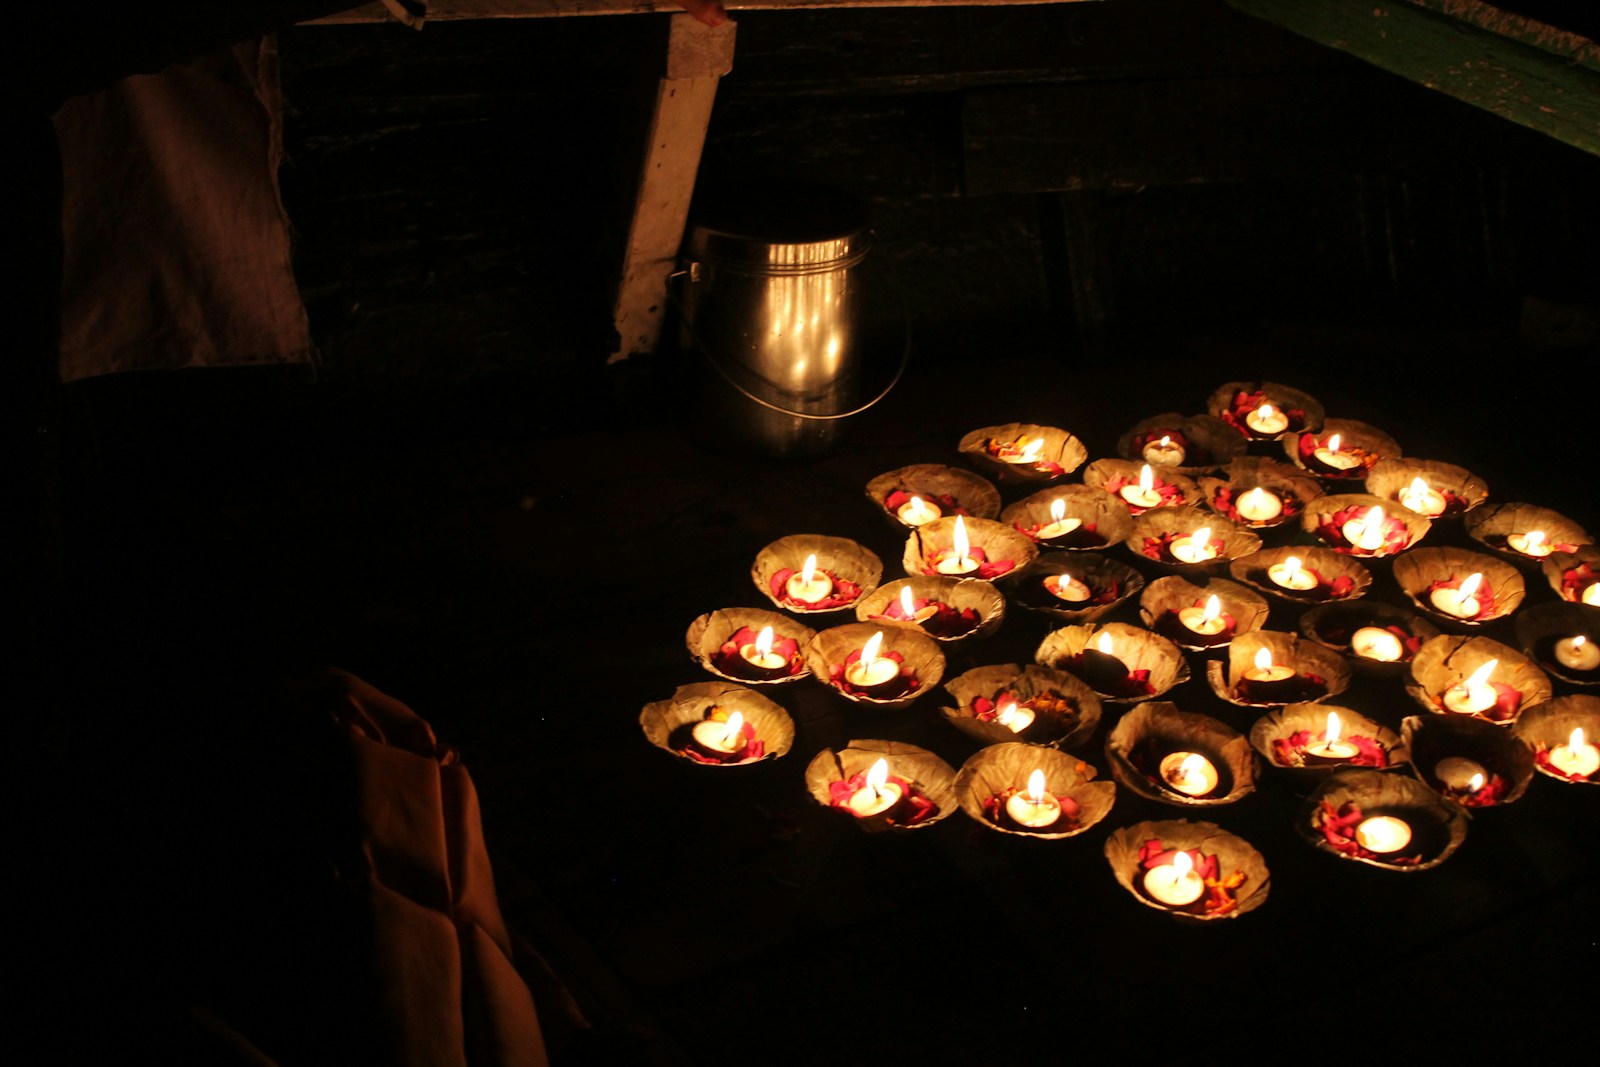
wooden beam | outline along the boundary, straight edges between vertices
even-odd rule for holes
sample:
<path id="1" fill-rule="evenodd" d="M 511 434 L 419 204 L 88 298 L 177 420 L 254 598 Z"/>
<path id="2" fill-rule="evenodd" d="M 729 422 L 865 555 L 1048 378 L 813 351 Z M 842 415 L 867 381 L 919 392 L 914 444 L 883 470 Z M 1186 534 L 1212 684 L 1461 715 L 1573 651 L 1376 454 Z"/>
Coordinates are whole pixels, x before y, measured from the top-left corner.
<path id="1" fill-rule="evenodd" d="M 736 32 L 733 21 L 713 29 L 682 13 L 672 17 L 668 42 L 668 59 L 664 76 L 659 81 L 632 211 L 618 292 L 612 309 L 621 347 L 608 358 L 611 363 L 655 349 L 665 311 L 669 275 L 673 272 L 682 238 L 718 81 L 731 67 Z"/>
<path id="2" fill-rule="evenodd" d="M 1355 56 L 1391 72 L 1548 135 L 1591 154 L 1600 155 L 1600 47 L 1580 35 L 1505 12 L 1479 0 L 1321 0 L 1313 5 L 1302 0 L 1225 0 L 1233 8 Z"/>
<path id="3" fill-rule="evenodd" d="M 427 21 L 441 21 L 498 18 L 535 18 L 650 13 L 679 13 L 683 9 L 669 0 L 428 0 Z M 798 10 L 844 8 L 1012 6 L 1105 1 L 1101 0 L 723 0 L 729 12 L 760 10 Z M 340 13 L 313 20 L 314 24 L 336 24 L 382 22 L 391 17 L 384 4 L 379 0 Z"/>

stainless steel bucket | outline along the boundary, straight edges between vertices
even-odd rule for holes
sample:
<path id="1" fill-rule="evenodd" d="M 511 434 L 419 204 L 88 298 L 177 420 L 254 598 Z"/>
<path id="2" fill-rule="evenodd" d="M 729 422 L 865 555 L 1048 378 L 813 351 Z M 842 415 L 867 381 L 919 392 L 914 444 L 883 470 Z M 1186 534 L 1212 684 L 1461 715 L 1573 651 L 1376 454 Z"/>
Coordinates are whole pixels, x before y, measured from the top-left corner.
<path id="1" fill-rule="evenodd" d="M 861 212 L 838 195 L 792 194 L 768 197 L 759 208 L 731 211 L 695 224 L 687 237 L 680 303 L 685 341 L 702 356 L 707 372 L 701 391 L 702 418 L 711 419 L 719 432 L 776 456 L 816 455 L 835 443 L 847 418 L 867 409 L 891 389 L 900 376 L 863 404 L 860 321 L 863 290 L 859 271 L 870 250 L 870 236 L 860 225 Z"/>

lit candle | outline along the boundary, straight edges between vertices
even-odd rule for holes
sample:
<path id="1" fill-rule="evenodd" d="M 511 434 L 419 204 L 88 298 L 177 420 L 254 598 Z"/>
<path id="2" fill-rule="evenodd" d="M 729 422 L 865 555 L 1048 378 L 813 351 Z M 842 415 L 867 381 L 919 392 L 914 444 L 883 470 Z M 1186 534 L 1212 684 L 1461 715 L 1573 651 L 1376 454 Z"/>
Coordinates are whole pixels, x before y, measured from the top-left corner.
<path id="1" fill-rule="evenodd" d="M 1382 855 L 1398 852 L 1410 843 L 1412 836 L 1411 828 L 1404 820 L 1391 816 L 1376 816 L 1365 819 L 1357 825 L 1355 832 L 1356 843 L 1369 851 Z"/>
<path id="2" fill-rule="evenodd" d="M 1342 525 L 1341 532 L 1345 540 L 1360 551 L 1373 552 L 1383 549 L 1385 543 L 1384 530 L 1386 518 L 1383 508 L 1375 506 L 1367 510 L 1363 516 L 1351 519 Z"/>
<path id="3" fill-rule="evenodd" d="M 900 607 L 905 620 L 921 623 L 937 614 L 938 610 L 937 605 L 927 604 L 922 609 L 916 609 L 910 586 L 902 586 L 900 597 Z"/>
<path id="4" fill-rule="evenodd" d="M 1475 619 L 1482 609 L 1482 601 L 1475 595 L 1483 580 L 1481 574 L 1475 572 L 1459 583 L 1459 587 L 1453 588 L 1442 586 L 1432 591 L 1430 597 L 1433 606 L 1442 613 L 1463 619 Z"/>
<path id="5" fill-rule="evenodd" d="M 1154 473 L 1149 463 L 1142 465 L 1138 483 L 1125 485 L 1118 490 L 1118 494 L 1131 506 L 1146 509 L 1160 506 L 1162 498 L 1154 488 Z"/>
<path id="6" fill-rule="evenodd" d="M 1169 466 L 1182 464 L 1186 454 L 1184 448 L 1173 441 L 1170 436 L 1164 435 L 1159 440 L 1146 444 L 1143 449 L 1143 457 L 1146 462 L 1151 464 Z"/>
<path id="7" fill-rule="evenodd" d="M 1498 663 L 1498 659 L 1489 659 L 1463 681 L 1447 690 L 1443 695 L 1444 705 L 1448 710 L 1463 714 L 1480 714 L 1495 706 L 1499 694 L 1488 680 Z"/>
<path id="8" fill-rule="evenodd" d="M 886 759 L 880 757 L 866 774 L 864 786 L 851 795 L 846 804 L 849 810 L 858 817 L 867 817 L 885 812 L 897 805 L 903 797 L 903 788 L 896 783 L 888 782 L 888 765 Z"/>
<path id="9" fill-rule="evenodd" d="M 925 501 L 920 496 L 912 496 L 909 501 L 901 505 L 896 513 L 899 520 L 909 526 L 916 527 L 924 525 L 940 517 L 942 512 L 938 506 Z"/>
<path id="10" fill-rule="evenodd" d="M 1257 486 L 1242 494 L 1237 503 L 1235 510 L 1241 519 L 1251 522 L 1265 522 L 1278 518 L 1283 510 L 1282 499 L 1275 494 Z"/>
<path id="11" fill-rule="evenodd" d="M 1443 495 L 1429 487 L 1425 480 L 1419 476 L 1413 479 L 1412 483 L 1398 495 L 1399 502 L 1409 510 L 1434 518 L 1446 511 L 1447 503 Z"/>
<path id="12" fill-rule="evenodd" d="M 1043 580 L 1044 588 L 1054 596 L 1064 601 L 1079 603 L 1088 601 L 1092 595 L 1092 591 L 1085 583 L 1067 574 L 1047 575 Z"/>
<path id="13" fill-rule="evenodd" d="M 1473 760 L 1462 757 L 1448 757 L 1439 761 L 1434 768 L 1434 777 L 1447 789 L 1476 793 L 1487 780 L 1487 771 L 1482 765 Z"/>
<path id="14" fill-rule="evenodd" d="M 773 651 L 774 635 L 773 627 L 769 625 L 763 628 L 753 642 L 740 647 L 739 654 L 743 660 L 759 671 L 764 672 L 780 671 L 788 666 L 788 659 Z"/>
<path id="15" fill-rule="evenodd" d="M 976 573 L 979 569 L 979 562 L 968 555 L 970 547 L 962 516 L 956 516 L 951 550 L 936 565 L 936 572 L 949 576 L 960 576 Z"/>
<path id="16" fill-rule="evenodd" d="M 1309 744 L 1303 749 L 1302 757 L 1308 765 L 1326 765 L 1344 762 L 1359 754 L 1359 749 L 1352 743 L 1341 740 L 1342 723 L 1337 713 L 1330 711 L 1326 718 L 1323 739 Z"/>
<path id="17" fill-rule="evenodd" d="M 1349 470 L 1361 465 L 1360 457 L 1341 451 L 1342 438 L 1340 434 L 1333 434 L 1327 440 L 1325 444 L 1315 449 L 1314 457 L 1325 466 L 1338 470 Z"/>
<path id="18" fill-rule="evenodd" d="M 1253 682 L 1279 682 L 1295 677 L 1295 670 L 1291 667 L 1274 663 L 1270 648 L 1262 647 L 1255 654 L 1252 667 L 1244 670 L 1244 678 Z"/>
<path id="19" fill-rule="evenodd" d="M 1585 605 L 1600 607 L 1600 582 L 1593 582 L 1583 588 L 1580 599 Z"/>
<path id="20" fill-rule="evenodd" d="M 1600 668 L 1600 649 L 1584 635 L 1577 635 L 1557 641 L 1554 647 L 1554 655 L 1559 664 L 1569 669 L 1587 671 Z"/>
<path id="21" fill-rule="evenodd" d="M 1033 723 L 1036 717 L 1033 710 L 1022 706 L 1013 701 L 1009 701 L 998 709 L 995 721 L 1015 733 L 1020 733 Z"/>
<path id="22" fill-rule="evenodd" d="M 1195 752 L 1179 751 L 1170 753 L 1161 759 L 1159 766 L 1159 776 L 1162 783 L 1172 790 L 1189 797 L 1203 797 L 1217 789 L 1219 778 L 1216 768 L 1205 756 Z"/>
<path id="23" fill-rule="evenodd" d="M 1005 806 L 1006 814 L 1019 825 L 1029 829 L 1039 829 L 1053 824 L 1060 818 L 1061 808 L 1057 799 L 1045 790 L 1045 777 L 1042 769 L 1036 769 L 1030 775 L 1026 791 L 1015 793 L 1008 799 Z"/>
<path id="24" fill-rule="evenodd" d="M 854 687 L 865 690 L 881 687 L 895 680 L 900 674 L 900 664 L 887 657 L 878 658 L 884 634 L 880 631 L 874 633 L 863 646 L 856 662 L 848 666 L 844 672 L 846 680 Z"/>
<path id="25" fill-rule="evenodd" d="M 1283 562 L 1269 566 L 1267 571 L 1269 579 L 1280 587 L 1294 591 L 1307 591 L 1316 588 L 1318 584 L 1317 576 L 1304 568 L 1299 557 L 1289 556 Z"/>
<path id="26" fill-rule="evenodd" d="M 815 604 L 823 600 L 832 592 L 833 583 L 827 575 L 818 571 L 816 555 L 811 553 L 806 559 L 800 574 L 791 575 L 786 584 L 786 593 L 790 599 L 807 604 Z"/>
<path id="27" fill-rule="evenodd" d="M 1526 533 L 1513 533 L 1507 536 L 1506 541 L 1507 546 L 1518 552 L 1531 557 L 1540 558 L 1550 555 L 1553 549 L 1547 540 L 1546 534 L 1541 530 L 1534 530 Z"/>
<path id="28" fill-rule="evenodd" d="M 1552 747 L 1546 757 L 1552 766 L 1569 776 L 1587 779 L 1600 769 L 1600 750 L 1593 744 L 1586 742 L 1583 728 L 1575 728 L 1571 733 L 1567 742 Z"/>
<path id="29" fill-rule="evenodd" d="M 1012 464 L 1035 464 L 1039 461 L 1045 442 L 1043 438 L 1030 439 L 1023 437 L 1014 442 L 1010 449 L 1004 450 L 1001 457 L 1004 462 Z"/>
<path id="30" fill-rule="evenodd" d="M 1395 662 L 1402 658 L 1404 651 L 1403 643 L 1394 633 L 1386 629 L 1374 626 L 1365 626 L 1356 630 L 1351 639 L 1351 649 L 1354 654 L 1363 658 L 1381 662 Z"/>
<path id="31" fill-rule="evenodd" d="M 1069 518 L 1065 517 L 1066 501 L 1060 497 L 1051 501 L 1050 509 L 1051 521 L 1040 527 L 1036 535 L 1039 540 L 1049 540 L 1061 537 L 1072 532 L 1082 525 L 1082 520 L 1078 518 Z"/>
<path id="32" fill-rule="evenodd" d="M 1172 863 L 1156 866 L 1147 871 L 1143 880 L 1144 891 L 1154 900 L 1171 907 L 1183 907 L 1191 904 L 1200 898 L 1205 889 L 1204 880 L 1193 869 L 1193 863 L 1187 852 L 1179 851 L 1174 856 Z"/>
<path id="33" fill-rule="evenodd" d="M 1227 628 L 1226 620 L 1222 617 L 1220 599 L 1214 594 L 1209 596 L 1204 606 L 1200 608 L 1192 606 L 1180 609 L 1178 617 L 1181 624 L 1198 635 L 1207 637 L 1221 635 Z"/>
<path id="34" fill-rule="evenodd" d="M 708 752 L 722 756 L 735 754 L 746 747 L 748 740 L 743 732 L 744 719 L 740 712 L 734 710 L 725 722 L 707 719 L 695 724 L 691 732 L 694 743 Z"/>
<path id="35" fill-rule="evenodd" d="M 1263 404 L 1245 415 L 1246 425 L 1256 433 L 1269 436 L 1281 433 L 1288 428 L 1289 422 L 1288 417 L 1270 404 Z"/>
<path id="36" fill-rule="evenodd" d="M 1168 547 L 1173 558 L 1184 563 L 1200 563 L 1216 558 L 1217 552 L 1212 542 L 1212 530 L 1208 527 L 1203 527 L 1186 536 L 1175 538 Z"/>

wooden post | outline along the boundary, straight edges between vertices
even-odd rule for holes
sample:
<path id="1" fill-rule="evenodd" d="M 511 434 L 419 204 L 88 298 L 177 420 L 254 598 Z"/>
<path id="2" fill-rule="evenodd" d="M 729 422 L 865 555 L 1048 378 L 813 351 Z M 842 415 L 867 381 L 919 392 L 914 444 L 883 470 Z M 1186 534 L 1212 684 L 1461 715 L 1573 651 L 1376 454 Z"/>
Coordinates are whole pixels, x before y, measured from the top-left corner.
<path id="1" fill-rule="evenodd" d="M 665 309 L 669 276 L 674 268 L 682 238 L 718 80 L 731 69 L 735 32 L 733 22 L 709 28 L 685 13 L 671 19 L 666 70 L 658 84 L 641 171 L 635 195 L 613 317 L 621 345 L 607 360 L 612 363 L 656 348 Z"/>

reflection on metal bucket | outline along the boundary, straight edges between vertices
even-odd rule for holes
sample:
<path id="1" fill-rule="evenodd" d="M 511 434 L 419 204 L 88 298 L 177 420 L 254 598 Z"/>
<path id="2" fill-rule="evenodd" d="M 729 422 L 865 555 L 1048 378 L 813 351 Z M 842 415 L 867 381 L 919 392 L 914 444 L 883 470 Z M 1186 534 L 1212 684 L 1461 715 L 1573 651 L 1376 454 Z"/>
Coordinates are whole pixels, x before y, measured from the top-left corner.
<path id="1" fill-rule="evenodd" d="M 863 231 L 834 224 L 837 234 L 813 220 L 808 227 L 790 228 L 784 241 L 769 235 L 757 236 L 703 223 L 690 230 L 681 310 L 688 341 L 699 350 L 712 371 L 702 392 L 704 414 L 721 432 L 778 456 L 814 455 L 834 444 L 847 418 L 875 404 L 888 389 L 862 404 L 859 324 L 862 287 L 858 270 L 871 246 Z"/>

